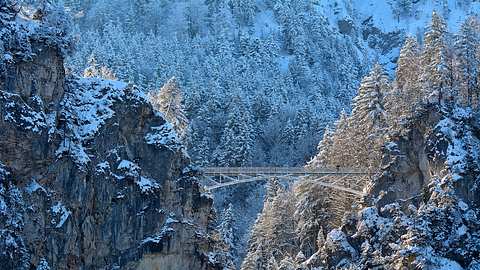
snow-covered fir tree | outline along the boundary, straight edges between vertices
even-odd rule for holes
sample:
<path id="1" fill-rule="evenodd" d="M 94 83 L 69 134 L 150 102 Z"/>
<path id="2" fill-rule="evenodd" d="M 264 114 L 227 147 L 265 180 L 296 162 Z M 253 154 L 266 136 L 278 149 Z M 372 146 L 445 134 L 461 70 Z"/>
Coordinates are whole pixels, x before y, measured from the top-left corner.
<path id="1" fill-rule="evenodd" d="M 376 64 L 370 73 L 362 81 L 360 87 L 358 96 L 354 100 L 352 116 L 356 125 L 364 128 L 360 132 L 368 133 L 373 129 L 383 129 L 386 125 L 385 115 L 386 116 L 384 101 L 384 97 L 390 91 L 390 85 L 388 77 L 380 65 Z"/>
<path id="2" fill-rule="evenodd" d="M 183 101 L 183 94 L 181 89 L 175 77 L 173 77 L 167 81 L 167 83 L 156 93 L 152 93 L 150 98 L 155 108 L 162 112 L 167 120 L 172 123 L 175 129 L 180 136 L 183 140 L 187 135 L 189 124 L 189 122 L 185 114 L 184 106 Z"/>
<path id="3" fill-rule="evenodd" d="M 226 209 L 223 215 L 222 221 L 219 226 L 219 231 L 228 249 L 227 252 L 231 257 L 232 261 L 238 255 L 235 253 L 236 247 L 236 243 L 237 241 L 234 232 L 235 228 L 234 227 L 235 222 L 234 219 L 235 218 L 234 213 L 233 214 L 234 209 L 232 204 L 229 204 L 229 205 Z"/>
<path id="4" fill-rule="evenodd" d="M 396 79 L 397 87 L 402 89 L 407 88 L 409 92 L 419 91 L 418 86 L 419 77 L 420 57 L 420 48 L 416 39 L 412 37 L 408 37 L 405 42 L 404 45 L 400 51 L 400 53 L 397 64 L 396 75 Z"/>
<path id="5" fill-rule="evenodd" d="M 296 255 L 296 245 L 295 224 L 293 218 L 294 208 L 295 202 L 291 192 L 281 186 L 277 186 L 278 190 L 269 193 L 275 197 L 266 197 L 265 202 L 264 209 L 258 217 L 256 222 L 253 228 L 249 242 L 248 252 L 242 264 L 241 269 L 249 270 L 252 269 L 258 270 L 275 269 L 278 267 L 278 263 L 285 255 L 289 254 Z"/>
<path id="6" fill-rule="evenodd" d="M 399 1 L 394 1 L 392 4 L 392 10 L 395 15 L 398 19 L 401 17 L 408 17 L 413 15 L 414 7 L 414 1 L 412 0 L 397 0 Z"/>
<path id="7" fill-rule="evenodd" d="M 250 164 L 252 159 L 252 149 L 255 137 L 252 120 L 250 114 L 240 97 L 235 97 L 233 101 L 230 104 L 231 109 L 220 141 L 220 145 L 214 150 L 214 162 L 221 166 L 230 166 L 235 167 L 246 166 Z"/>
<path id="8" fill-rule="evenodd" d="M 391 85 L 388 77 L 385 73 L 383 68 L 377 63 L 370 73 L 362 81 L 360 87 L 358 96 L 354 98 L 353 109 L 350 122 L 350 127 L 351 131 L 350 135 L 355 142 L 352 145 L 352 150 L 356 152 L 354 162 L 357 164 L 351 164 L 355 167 L 362 167 L 366 169 L 372 169 L 377 167 L 380 161 L 380 157 L 371 154 L 372 149 L 379 149 L 383 146 L 385 133 L 387 126 L 387 113 L 385 109 L 385 96 L 391 91 Z M 368 147 L 366 144 L 368 141 Z"/>
<path id="9" fill-rule="evenodd" d="M 427 92 L 426 96 L 430 102 L 435 102 L 440 103 L 446 100 L 450 100 L 451 97 L 447 96 L 450 93 L 449 90 L 452 86 L 451 62 L 449 61 L 448 52 L 446 31 L 447 31 L 443 18 L 434 12 L 432 15 L 432 20 L 426 33 L 424 39 L 424 47 L 422 57 L 422 64 L 423 68 L 422 75 L 423 89 Z"/>
<path id="10" fill-rule="evenodd" d="M 416 39 L 409 37 L 406 40 L 404 45 L 401 50 L 397 65 L 395 81 L 391 92 L 387 93 L 385 100 L 385 106 L 388 113 L 388 120 L 390 125 L 393 130 L 398 130 L 401 123 L 409 116 L 413 113 L 414 108 L 418 106 L 420 102 L 423 102 L 424 96 L 422 92 L 420 77 L 421 73 L 420 66 L 420 48 Z"/>
<path id="11" fill-rule="evenodd" d="M 478 107 L 479 98 L 480 92 L 478 83 L 479 73 L 478 68 L 479 64 L 480 28 L 480 23 L 477 17 L 472 16 L 465 20 L 455 38 L 455 53 L 456 51 L 455 74 L 459 77 L 455 80 L 460 83 L 459 88 L 459 94 L 462 99 L 461 101 L 464 105 L 469 106 Z"/>

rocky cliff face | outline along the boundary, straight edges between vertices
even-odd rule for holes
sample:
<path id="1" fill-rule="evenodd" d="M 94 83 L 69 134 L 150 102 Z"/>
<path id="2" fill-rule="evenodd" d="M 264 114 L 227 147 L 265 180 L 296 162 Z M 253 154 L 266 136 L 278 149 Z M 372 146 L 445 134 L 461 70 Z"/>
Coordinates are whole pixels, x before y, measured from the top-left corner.
<path id="1" fill-rule="evenodd" d="M 479 162 L 480 142 L 479 117 L 470 111 L 460 108 L 439 108 L 433 105 L 428 105 L 419 111 L 407 124 L 403 133 L 391 135 L 390 143 L 386 144 L 381 172 L 376 176 L 369 187 L 369 198 L 361 211 L 346 216 L 340 228 L 332 231 L 321 241 L 319 252 L 306 262 L 305 266 L 323 266 L 329 268 L 369 269 L 377 267 L 389 269 L 480 269 L 480 224 L 478 220 L 479 210 Z"/>
<path id="2" fill-rule="evenodd" d="M 134 87 L 122 83 L 91 78 L 74 78 L 65 75 L 61 45 L 55 45 L 52 36 L 38 34 L 38 22 L 20 22 L 2 13 L 2 72 L 0 86 L 0 269 L 218 269 L 221 264 L 214 250 L 217 243 L 210 227 L 213 215 L 212 200 L 200 193 L 196 172 L 189 167 L 189 160 L 170 125 L 155 111 L 142 93 Z M 21 36 L 30 49 L 21 51 L 15 42 Z"/>

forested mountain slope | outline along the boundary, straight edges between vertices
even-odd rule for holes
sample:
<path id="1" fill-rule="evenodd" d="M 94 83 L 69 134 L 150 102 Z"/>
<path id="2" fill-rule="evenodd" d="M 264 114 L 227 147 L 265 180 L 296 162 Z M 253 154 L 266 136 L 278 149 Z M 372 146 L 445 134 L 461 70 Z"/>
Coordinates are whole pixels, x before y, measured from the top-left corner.
<path id="1" fill-rule="evenodd" d="M 400 47 L 407 33 L 421 36 L 433 9 L 439 10 L 454 30 L 464 16 L 478 9 L 479 3 L 467 0 L 435 1 L 344 1 L 334 0 L 324 1 L 302 0 L 289 1 L 271 0 L 195 0 L 183 1 L 161 0 L 139 0 L 87 1 L 65 0 L 74 17 L 78 31 L 78 48 L 68 62 L 72 72 L 81 73 L 89 66 L 106 67 L 118 78 L 134 82 L 149 91 L 157 91 L 174 75 L 184 93 L 187 116 L 191 123 L 189 152 L 199 164 L 230 165 L 302 165 L 312 157 L 326 125 L 336 120 L 342 110 L 349 111 L 351 99 L 355 95 L 361 79 L 374 61 L 379 61 L 393 72 Z"/>
<path id="2" fill-rule="evenodd" d="M 270 192 L 265 201 L 265 206 L 254 227 L 247 255 L 241 269 L 478 269 L 480 265 L 480 224 L 478 220 L 480 201 L 478 190 L 480 182 L 480 103 L 479 66 L 480 22 L 477 17 L 467 17 L 456 34 L 449 33 L 444 20 L 435 12 L 420 46 L 414 38 L 407 39 L 401 51 L 394 81 L 390 80 L 381 65 L 376 65 L 362 81 L 358 95 L 354 100 L 352 113 L 343 115 L 337 122 L 334 130 L 327 131 L 319 147 L 319 154 L 307 165 L 312 168 L 337 166 L 357 168 L 372 173 L 371 177 L 329 178 L 332 183 L 354 188 L 362 187 L 366 195 L 361 197 L 349 196 L 342 191 L 325 188 L 314 179 L 299 181 L 292 190 L 280 186 L 274 180 L 269 186 Z"/>

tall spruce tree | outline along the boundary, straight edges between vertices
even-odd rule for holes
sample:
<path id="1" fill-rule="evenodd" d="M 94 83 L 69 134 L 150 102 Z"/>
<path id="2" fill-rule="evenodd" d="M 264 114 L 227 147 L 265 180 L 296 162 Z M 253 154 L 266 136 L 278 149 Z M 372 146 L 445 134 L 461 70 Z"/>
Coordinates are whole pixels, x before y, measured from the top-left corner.
<path id="1" fill-rule="evenodd" d="M 181 89 L 175 77 L 172 77 L 160 90 L 160 91 L 151 95 L 151 100 L 154 107 L 164 114 L 166 120 L 172 123 L 175 129 L 179 135 L 183 140 L 187 135 L 189 123 L 185 113 L 183 102 L 183 94 Z"/>
<path id="2" fill-rule="evenodd" d="M 252 149 L 254 142 L 254 131 L 251 114 L 240 97 L 235 97 L 229 107 L 228 119 L 225 125 L 224 131 L 220 141 L 220 145 L 216 149 L 214 153 L 214 159 L 216 164 L 222 166 L 244 166 L 249 164 L 252 159 Z"/>
<path id="3" fill-rule="evenodd" d="M 392 91 L 389 92 L 385 99 L 385 106 L 388 112 L 388 121 L 391 130 L 399 130 L 402 122 L 406 118 L 411 114 L 416 106 L 424 99 L 424 95 L 420 81 L 421 68 L 420 57 L 420 49 L 416 39 L 410 37 L 406 39 L 405 43 L 400 52 L 400 55 L 397 64 L 396 76 Z"/>
<path id="4" fill-rule="evenodd" d="M 404 45 L 400 51 L 400 53 L 397 64 L 396 77 L 396 83 L 399 88 L 413 88 L 414 84 L 418 83 L 420 70 L 420 48 L 416 39 L 412 37 L 408 37 L 406 40 Z M 416 85 L 415 88 L 419 88 Z"/>
<path id="5" fill-rule="evenodd" d="M 219 231 L 226 244 L 228 249 L 228 253 L 234 258 L 238 255 L 235 253 L 236 239 L 234 233 L 234 226 L 235 222 L 234 215 L 233 210 L 234 212 L 233 205 L 229 204 L 227 209 L 225 209 L 223 216 L 222 222 L 219 226 Z"/>
<path id="6" fill-rule="evenodd" d="M 383 68 L 378 64 L 376 64 L 368 76 L 363 79 L 360 87 L 358 96 L 354 100 L 352 116 L 354 123 L 359 129 L 356 129 L 364 134 L 368 134 L 374 129 L 383 129 L 386 125 L 384 101 L 384 98 L 390 89 L 389 79 Z"/>
<path id="7" fill-rule="evenodd" d="M 422 64 L 423 68 L 422 77 L 423 87 L 429 102 L 435 102 L 440 103 L 451 98 L 448 94 L 452 85 L 451 63 L 449 62 L 448 49 L 446 38 L 447 31 L 445 22 L 435 11 L 432 15 L 431 23 L 424 37 L 424 49 L 422 57 Z"/>
<path id="8" fill-rule="evenodd" d="M 352 136 L 349 145 L 355 153 L 351 162 L 353 161 L 352 167 L 361 167 L 365 169 L 377 169 L 380 159 L 380 155 L 372 155 L 372 149 L 380 149 L 384 142 L 387 126 L 387 114 L 385 108 L 385 97 L 391 90 L 391 86 L 388 77 L 380 65 L 376 64 L 370 73 L 362 81 L 360 87 L 358 96 L 354 100 L 352 115 L 349 120 L 349 131 L 348 136 Z"/>
<path id="9" fill-rule="evenodd" d="M 398 1 L 394 1 L 394 3 L 392 5 L 393 12 L 397 18 L 398 19 L 400 19 L 400 17 L 407 17 L 412 16 L 414 5 L 413 1 L 411 0 L 396 0 Z"/>
<path id="10" fill-rule="evenodd" d="M 459 96 L 461 99 L 461 103 L 468 106 L 478 106 L 479 88 L 478 82 L 477 80 L 479 76 L 479 67 L 480 61 L 478 57 L 480 42 L 480 23 L 477 17 L 471 16 L 462 25 L 459 32 L 455 37 L 455 49 L 457 58 L 455 64 L 456 81 L 459 82 Z"/>
<path id="11" fill-rule="evenodd" d="M 282 260 L 284 255 L 294 255 L 296 243 L 295 226 L 293 219 L 295 199 L 290 191 L 280 187 L 277 191 L 273 198 L 269 198 L 265 200 L 263 212 L 258 217 L 254 225 L 249 242 L 248 252 L 242 264 L 241 269 L 246 270 L 276 269 L 278 261 Z"/>
<path id="12" fill-rule="evenodd" d="M 256 10 L 256 1 L 254 0 L 230 0 L 230 6 L 232 10 L 232 13 L 239 25 L 245 26 L 246 25 L 252 25 L 255 16 Z"/>

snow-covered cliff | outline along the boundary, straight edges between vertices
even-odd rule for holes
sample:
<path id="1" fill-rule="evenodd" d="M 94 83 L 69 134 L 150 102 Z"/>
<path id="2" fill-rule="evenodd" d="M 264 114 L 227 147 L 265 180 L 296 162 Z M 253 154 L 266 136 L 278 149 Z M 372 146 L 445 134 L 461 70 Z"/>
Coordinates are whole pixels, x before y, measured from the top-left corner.
<path id="1" fill-rule="evenodd" d="M 0 269 L 181 269 L 221 269 L 224 259 L 221 252 L 215 252 L 221 245 L 210 226 L 213 220 L 212 199 L 201 193 L 196 172 L 190 169 L 189 160 L 172 127 L 152 106 L 143 93 L 133 86 L 124 83 L 93 78 L 82 78 L 64 75 L 64 50 L 70 45 L 67 33 L 50 22 L 47 13 L 33 20 L 18 14 L 18 6 L 9 1 L 0 1 L 0 47 L 1 51 L 0 107 Z"/>

